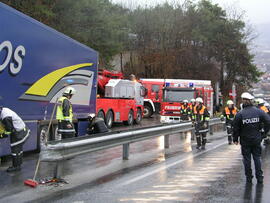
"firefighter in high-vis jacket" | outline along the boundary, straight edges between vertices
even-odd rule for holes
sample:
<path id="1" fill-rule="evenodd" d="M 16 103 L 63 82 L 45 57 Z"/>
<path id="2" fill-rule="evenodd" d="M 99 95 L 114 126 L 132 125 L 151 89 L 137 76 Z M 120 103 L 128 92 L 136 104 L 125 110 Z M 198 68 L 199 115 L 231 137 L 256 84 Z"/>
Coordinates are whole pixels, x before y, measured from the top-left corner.
<path id="1" fill-rule="evenodd" d="M 207 141 L 206 137 L 208 130 L 210 115 L 207 109 L 203 104 L 203 102 L 202 98 L 198 97 L 197 99 L 196 97 L 196 106 L 194 109 L 194 113 L 193 117 L 195 122 L 195 131 L 197 143 L 197 149 L 201 149 L 200 148 L 204 150 L 205 149 L 206 141 Z"/>
<path id="2" fill-rule="evenodd" d="M 194 111 L 196 104 L 196 100 L 194 99 L 192 99 L 190 100 L 191 104 L 189 105 L 190 117 L 193 122 L 194 113 Z"/>
<path id="3" fill-rule="evenodd" d="M 259 97 L 256 101 L 258 108 L 264 111 L 265 113 L 270 114 L 270 113 L 268 109 L 264 104 L 265 104 L 265 101 L 262 99 L 260 98 Z"/>
<path id="4" fill-rule="evenodd" d="M 75 136 L 75 131 L 74 126 L 72 122 L 73 118 L 73 112 L 72 105 L 70 101 L 70 100 L 75 93 L 76 92 L 74 88 L 72 87 L 67 87 L 64 92 L 63 95 L 63 96 L 58 99 L 57 108 L 56 118 L 58 121 L 58 134 L 60 134 L 62 138 L 62 139 L 71 138 Z"/>
<path id="5" fill-rule="evenodd" d="M 10 141 L 12 160 L 12 166 L 10 166 L 7 170 L 7 172 L 12 172 L 21 170 L 21 166 L 23 159 L 23 145 L 29 136 L 30 132 L 30 130 L 28 129 L 23 121 L 15 112 L 8 108 L 4 107 L 0 107 L 0 138 L 10 137 Z"/>
<path id="6" fill-rule="evenodd" d="M 256 100 L 257 107 L 263 111 L 267 114 L 270 115 L 270 113 L 268 109 L 265 105 L 265 101 L 263 99 L 259 98 Z M 262 125 L 261 133 L 262 131 L 263 143 L 265 145 L 266 145 L 270 143 L 269 137 L 265 134 L 263 126 Z"/>
<path id="7" fill-rule="evenodd" d="M 226 121 L 226 125 L 228 138 L 228 144 L 230 144 L 231 146 L 233 139 L 232 140 L 233 128 L 233 121 L 238 111 L 236 107 L 234 106 L 234 102 L 232 100 L 228 100 L 227 102 L 227 106 L 225 108 L 223 112 L 223 115 L 221 116 L 225 117 Z"/>
<path id="8" fill-rule="evenodd" d="M 188 104 L 188 100 L 183 100 L 183 104 L 181 106 L 181 111 L 180 109 L 181 116 L 181 120 L 185 120 L 186 121 L 190 119 L 190 109 Z"/>

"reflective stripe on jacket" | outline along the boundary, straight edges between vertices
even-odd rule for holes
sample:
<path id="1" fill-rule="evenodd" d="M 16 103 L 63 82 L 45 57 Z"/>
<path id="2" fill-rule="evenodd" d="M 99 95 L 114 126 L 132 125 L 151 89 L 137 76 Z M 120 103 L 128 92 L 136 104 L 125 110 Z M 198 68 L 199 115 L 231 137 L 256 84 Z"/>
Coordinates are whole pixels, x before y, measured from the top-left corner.
<path id="1" fill-rule="evenodd" d="M 225 111 L 226 118 L 229 119 L 234 118 L 237 113 L 237 109 L 235 106 L 233 109 L 229 109 L 229 107 L 225 107 L 224 111 Z"/>
<path id="2" fill-rule="evenodd" d="M 269 110 L 266 108 L 268 107 L 262 106 L 259 108 L 265 112 L 265 113 L 269 113 Z"/>
<path id="3" fill-rule="evenodd" d="M 194 107 L 194 119 L 197 120 L 203 121 L 207 121 L 211 118 L 208 117 L 210 117 L 208 112 L 205 106 L 203 104 L 201 108 L 198 112 L 197 110 L 198 106 L 197 105 L 195 109 Z"/>

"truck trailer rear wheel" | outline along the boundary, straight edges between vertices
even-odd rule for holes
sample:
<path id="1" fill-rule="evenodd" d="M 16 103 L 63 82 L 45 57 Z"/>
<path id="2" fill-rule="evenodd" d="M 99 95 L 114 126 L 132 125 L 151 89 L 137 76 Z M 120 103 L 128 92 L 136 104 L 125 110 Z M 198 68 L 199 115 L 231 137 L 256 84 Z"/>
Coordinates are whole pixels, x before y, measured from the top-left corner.
<path id="1" fill-rule="evenodd" d="M 106 115 L 106 119 L 105 117 L 106 121 L 105 119 L 106 126 L 110 129 L 112 127 L 113 121 L 114 115 L 113 117 L 113 112 L 110 110 L 109 110 Z"/>
<path id="2" fill-rule="evenodd" d="M 135 122 L 136 124 L 140 124 L 142 120 L 142 110 L 138 108 L 137 111 Z"/>
<path id="3" fill-rule="evenodd" d="M 132 110 L 130 110 L 128 116 L 128 120 L 123 122 L 125 125 L 132 125 L 134 121 L 134 114 Z"/>

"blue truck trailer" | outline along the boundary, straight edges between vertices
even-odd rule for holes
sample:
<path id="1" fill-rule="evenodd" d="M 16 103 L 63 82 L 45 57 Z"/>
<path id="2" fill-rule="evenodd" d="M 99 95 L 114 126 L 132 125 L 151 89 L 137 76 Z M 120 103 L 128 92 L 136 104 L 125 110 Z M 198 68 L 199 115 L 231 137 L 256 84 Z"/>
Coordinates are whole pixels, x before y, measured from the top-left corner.
<path id="1" fill-rule="evenodd" d="M 0 105 L 14 110 L 25 122 L 31 131 L 31 135 L 24 146 L 24 151 L 37 150 L 44 139 L 44 135 L 48 127 L 49 120 L 58 97 L 60 97 L 67 86 L 73 86 L 77 91 L 72 100 L 75 118 L 75 126 L 79 137 L 85 134 L 87 122 L 86 120 L 89 115 L 95 113 L 96 109 L 97 76 L 98 56 L 98 52 L 86 46 L 16 10 L 0 2 Z M 9 138 L 0 139 L 0 156 L 10 155 Z M 57 129 L 57 122 L 54 120 L 50 136 L 54 136 Z"/>

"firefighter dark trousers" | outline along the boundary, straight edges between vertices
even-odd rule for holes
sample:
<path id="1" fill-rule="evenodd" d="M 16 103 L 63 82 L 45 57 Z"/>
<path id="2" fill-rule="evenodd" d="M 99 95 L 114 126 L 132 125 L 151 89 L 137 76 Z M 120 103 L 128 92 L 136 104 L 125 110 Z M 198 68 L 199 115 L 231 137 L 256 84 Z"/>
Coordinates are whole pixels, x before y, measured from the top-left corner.
<path id="1" fill-rule="evenodd" d="M 75 136 L 75 132 L 74 125 L 69 121 L 58 121 L 58 134 L 61 134 L 62 139 L 71 138 Z M 71 127 L 68 126 L 70 125 Z"/>
<path id="2" fill-rule="evenodd" d="M 24 129 L 18 132 L 11 133 L 10 135 L 11 151 L 13 167 L 17 167 L 21 166 L 22 162 L 23 154 L 23 145 L 28 138 L 30 134 L 30 130 L 27 128 Z"/>
<path id="3" fill-rule="evenodd" d="M 207 141 L 207 137 L 206 139 L 207 133 L 199 133 L 201 134 L 196 134 L 197 147 L 205 146 Z"/>
<path id="4" fill-rule="evenodd" d="M 253 157 L 255 168 L 255 172 L 257 180 L 262 181 L 263 179 L 263 172 L 261 168 L 261 147 L 260 143 L 245 145 L 241 145 L 241 149 L 243 157 L 243 163 L 244 165 L 246 178 L 250 180 L 253 178 L 251 164 L 251 156 Z"/>
<path id="5" fill-rule="evenodd" d="M 195 126 L 195 132 L 197 144 L 197 148 L 201 147 L 201 146 L 205 147 L 207 140 L 206 135 L 207 137 L 207 134 L 208 128 L 202 127 L 204 126 L 203 123 L 196 123 Z"/>
<path id="6" fill-rule="evenodd" d="M 231 122 L 227 122 L 226 125 L 227 132 L 228 138 L 228 143 L 231 144 L 232 142 L 233 127 Z"/>

